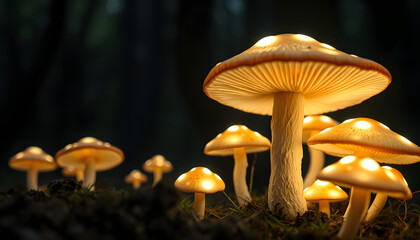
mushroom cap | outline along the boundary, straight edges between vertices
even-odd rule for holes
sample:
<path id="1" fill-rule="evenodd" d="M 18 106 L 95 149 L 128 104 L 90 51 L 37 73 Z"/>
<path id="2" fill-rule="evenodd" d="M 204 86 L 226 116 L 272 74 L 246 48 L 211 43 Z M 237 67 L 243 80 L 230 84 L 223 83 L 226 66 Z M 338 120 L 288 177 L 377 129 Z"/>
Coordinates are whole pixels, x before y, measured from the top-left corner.
<path id="1" fill-rule="evenodd" d="M 95 167 L 96 171 L 103 171 L 114 168 L 116 166 L 122 163 L 124 159 L 124 155 L 122 151 L 118 148 L 106 142 L 105 143 L 95 138 L 91 137 L 86 137 L 81 139 L 77 142 L 68 145 L 64 148 L 57 152 L 56 157 L 57 162 L 60 167 L 69 167 L 80 168 L 84 169 L 85 165 L 85 160 L 89 158 L 95 159 Z"/>
<path id="2" fill-rule="evenodd" d="M 84 169 L 82 168 L 66 167 L 64 168 L 63 168 L 61 172 L 63 176 L 72 176 L 77 175 L 75 174 L 79 171 L 84 171 Z"/>
<path id="3" fill-rule="evenodd" d="M 219 191 L 223 191 L 225 188 L 225 184 L 223 180 L 216 174 L 212 172 L 208 168 L 202 167 L 195 167 L 189 171 L 179 176 L 175 182 L 174 185 L 178 190 L 189 193 L 200 193 L 211 194 Z"/>
<path id="4" fill-rule="evenodd" d="M 228 156 L 234 154 L 234 148 L 244 147 L 246 153 L 253 153 L 265 151 L 270 149 L 271 145 L 270 140 L 258 133 L 250 129 L 243 125 L 233 125 L 223 132 L 218 135 L 212 140 L 206 144 L 204 151 L 205 154 L 215 156 Z"/>
<path id="5" fill-rule="evenodd" d="M 148 180 L 147 176 L 140 171 L 136 169 L 134 170 L 132 170 L 125 178 L 125 182 L 127 183 L 131 183 L 137 181 L 142 182 L 146 182 Z"/>
<path id="6" fill-rule="evenodd" d="M 420 161 L 420 147 L 406 139 L 406 138 L 394 132 L 382 123 L 369 118 L 357 118 L 347 120 L 336 126 L 327 129 L 311 137 L 307 143 L 311 148 L 322 151 L 328 154 L 341 157 L 349 155 L 361 155 L 373 157 L 377 162 L 392 164 L 412 164 Z"/>
<path id="7" fill-rule="evenodd" d="M 303 127 L 303 136 L 302 140 L 305 144 L 309 138 L 315 134 L 316 134 L 327 128 L 329 128 L 338 125 L 339 123 L 328 116 L 324 115 L 316 115 L 312 116 L 308 116 L 304 118 Z"/>
<path id="8" fill-rule="evenodd" d="M 390 193 L 389 195 L 394 198 L 405 199 L 403 200 L 408 200 L 412 198 L 412 192 L 409 187 L 407 182 L 401 173 L 402 172 L 400 172 L 394 168 L 387 166 L 382 166 L 382 168 L 386 171 L 384 172 L 392 178 L 396 177 L 395 178 L 399 181 L 403 182 L 405 187 L 406 187 L 406 191 L 404 193 L 400 193 L 394 194 L 396 193 Z"/>
<path id="9" fill-rule="evenodd" d="M 173 167 L 171 163 L 172 162 L 167 161 L 162 155 L 156 155 L 144 162 L 143 167 L 144 171 L 149 172 L 160 171 L 164 173 L 172 171 Z"/>
<path id="10" fill-rule="evenodd" d="M 299 34 L 283 34 L 274 36 L 269 36 L 262 39 L 245 51 L 227 60 L 217 64 L 209 73 L 203 84 L 203 89 L 207 96 L 225 105 L 247 112 L 264 115 L 272 115 L 274 93 L 283 92 L 297 92 L 304 95 L 304 115 L 314 115 L 337 110 L 358 104 L 384 90 L 390 84 L 391 76 L 387 69 L 373 61 L 344 53 L 326 44 L 321 43 L 310 37 Z"/>
<path id="11" fill-rule="evenodd" d="M 338 185 L 350 188 L 355 187 L 367 189 L 372 192 L 379 192 L 394 196 L 400 196 L 402 197 L 406 195 L 407 188 L 405 183 L 396 177 L 394 177 L 383 168 L 374 160 L 368 157 L 346 156 L 337 162 L 326 167 L 322 170 L 318 176 L 318 179 L 326 181 L 330 181 Z"/>
<path id="12" fill-rule="evenodd" d="M 44 152 L 40 147 L 30 146 L 23 151 L 18 153 L 9 159 L 9 166 L 14 169 L 22 171 L 26 171 L 32 168 L 39 169 L 37 170 L 41 172 L 52 171 L 57 168 L 57 164 L 55 163 L 54 158 L 50 155 Z"/>
<path id="13" fill-rule="evenodd" d="M 346 200 L 348 197 L 347 193 L 344 191 L 338 186 L 328 181 L 326 181 L 316 180 L 312 185 L 304 189 L 303 195 L 307 201 L 311 201 L 315 202 L 323 200 L 326 200 L 330 202 L 334 202 Z"/>

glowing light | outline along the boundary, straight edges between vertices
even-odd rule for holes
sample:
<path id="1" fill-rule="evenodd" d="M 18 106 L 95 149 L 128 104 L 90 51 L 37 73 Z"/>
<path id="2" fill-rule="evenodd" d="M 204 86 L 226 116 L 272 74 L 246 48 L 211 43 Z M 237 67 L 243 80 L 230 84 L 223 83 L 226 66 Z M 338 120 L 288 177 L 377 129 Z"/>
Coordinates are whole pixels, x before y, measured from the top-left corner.
<path id="1" fill-rule="evenodd" d="M 336 186 L 337 189 L 342 190 L 342 188 L 338 186 Z"/>
<path id="2" fill-rule="evenodd" d="M 195 167 L 190 170 L 191 171 L 195 171 L 196 169 L 196 167 Z"/>
<path id="3" fill-rule="evenodd" d="M 217 179 L 222 180 L 219 175 L 215 174 L 216 178 L 219 178 Z"/>
<path id="4" fill-rule="evenodd" d="M 335 167 L 331 165 L 326 167 L 321 171 L 324 172 L 328 172 L 332 171 Z"/>
<path id="5" fill-rule="evenodd" d="M 178 177 L 179 182 L 180 181 L 185 178 L 186 174 L 185 173 L 183 174 L 182 175 Z"/>
<path id="6" fill-rule="evenodd" d="M 381 167 L 388 170 L 392 170 L 392 168 L 388 166 L 383 166 Z"/>
<path id="7" fill-rule="evenodd" d="M 222 134 L 220 133 L 215 137 L 218 138 L 222 136 Z"/>
<path id="8" fill-rule="evenodd" d="M 389 130 L 390 128 L 387 126 L 381 123 L 380 124 L 381 126 Z"/>
<path id="9" fill-rule="evenodd" d="M 407 185 L 408 187 L 408 184 L 406 180 L 405 179 L 404 177 L 403 180 L 406 186 Z"/>
<path id="10" fill-rule="evenodd" d="M 24 157 L 24 153 L 23 152 L 19 152 L 21 153 L 16 154 L 16 158 L 19 159 L 23 157 Z"/>
<path id="11" fill-rule="evenodd" d="M 354 156 L 345 156 L 347 157 L 343 157 L 340 161 L 340 163 L 345 164 L 347 164 L 352 162 L 357 158 Z"/>
<path id="12" fill-rule="evenodd" d="M 241 126 L 242 129 L 246 130 L 249 129 L 245 126 Z"/>
<path id="13" fill-rule="evenodd" d="M 412 144 L 413 143 L 406 138 L 402 136 L 400 136 L 400 139 L 404 142 L 408 144 Z"/>
<path id="14" fill-rule="evenodd" d="M 209 169 L 205 168 L 203 168 L 202 170 L 205 174 L 209 174 L 208 175 L 212 173 Z"/>
<path id="15" fill-rule="evenodd" d="M 334 50 L 335 50 L 335 48 L 327 44 L 323 43 L 321 43 L 322 46 L 329 49 Z"/>
<path id="16" fill-rule="evenodd" d="M 212 188 L 213 184 L 212 183 L 208 181 L 204 181 L 203 183 L 202 181 L 202 187 L 208 190 L 210 190 Z"/>
<path id="17" fill-rule="evenodd" d="M 332 119 L 327 116 L 321 116 L 321 120 L 324 122 L 330 122 L 331 120 Z"/>
<path id="18" fill-rule="evenodd" d="M 257 132 L 255 132 L 253 133 L 257 136 L 261 136 L 262 135 Z"/>
<path id="19" fill-rule="evenodd" d="M 327 128 L 322 131 L 319 133 L 324 133 L 330 130 L 331 130 L 331 128 Z"/>
<path id="20" fill-rule="evenodd" d="M 343 123 L 347 123 L 354 120 L 355 119 L 348 119 L 344 121 L 343 122 Z"/>
<path id="21" fill-rule="evenodd" d="M 304 123 L 308 123 L 312 121 L 313 119 L 313 117 L 309 116 L 310 117 L 305 117 L 304 119 Z"/>
<path id="22" fill-rule="evenodd" d="M 364 159 L 361 163 L 362 166 L 366 169 L 372 171 L 376 170 L 380 167 L 378 163 L 377 162 L 373 160 L 368 158 L 369 159 Z"/>
<path id="23" fill-rule="evenodd" d="M 357 55 L 351 54 L 349 55 L 353 57 L 359 57 Z"/>
<path id="24" fill-rule="evenodd" d="M 306 35 L 300 34 L 296 34 L 295 36 L 300 39 L 303 40 L 308 41 L 310 41 L 315 40 L 313 38 Z"/>
<path id="25" fill-rule="evenodd" d="M 277 37 L 275 36 L 268 36 L 266 37 L 265 37 L 259 40 L 255 45 L 259 47 L 262 47 L 267 46 L 273 43 L 277 40 Z"/>
<path id="26" fill-rule="evenodd" d="M 371 127 L 371 124 L 365 121 L 357 121 L 355 124 L 356 127 L 362 129 L 367 129 Z"/>
<path id="27" fill-rule="evenodd" d="M 304 190 L 304 192 L 308 190 L 309 188 L 310 187 L 306 187 Z"/>
<path id="28" fill-rule="evenodd" d="M 326 181 L 316 180 L 315 184 L 323 186 L 325 186 L 329 184 L 330 183 Z"/>
<path id="29" fill-rule="evenodd" d="M 96 142 L 94 141 L 97 140 L 92 137 L 86 137 L 82 139 L 81 138 L 80 142 L 85 143 L 89 143 Z"/>
<path id="30" fill-rule="evenodd" d="M 392 180 L 396 180 L 396 176 L 390 171 L 385 171 L 386 175 L 392 179 Z"/>
<path id="31" fill-rule="evenodd" d="M 72 147 L 72 144 L 67 144 L 69 145 L 66 145 L 64 149 L 68 149 Z"/>
<path id="32" fill-rule="evenodd" d="M 239 127 L 236 125 L 232 125 L 234 126 L 230 126 L 227 130 L 231 132 L 233 132 L 239 130 Z"/>

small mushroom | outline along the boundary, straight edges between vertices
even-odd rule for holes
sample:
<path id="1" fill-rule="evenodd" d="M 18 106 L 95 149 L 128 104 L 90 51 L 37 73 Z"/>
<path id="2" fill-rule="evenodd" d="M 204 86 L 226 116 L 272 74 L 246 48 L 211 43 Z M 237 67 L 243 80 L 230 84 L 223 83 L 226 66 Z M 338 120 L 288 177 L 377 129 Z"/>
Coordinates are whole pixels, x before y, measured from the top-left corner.
<path id="1" fill-rule="evenodd" d="M 333 127 L 339 123 L 327 116 L 323 115 L 316 115 L 314 116 L 308 116 L 304 118 L 303 127 L 303 135 L 302 140 L 305 144 L 309 138 L 327 128 Z M 323 152 L 309 147 L 308 148 L 310 155 L 310 163 L 309 168 L 304 178 L 303 187 L 306 188 L 313 184 L 316 180 L 317 176 L 324 166 L 325 158 Z"/>
<path id="2" fill-rule="evenodd" d="M 351 194 L 346 216 L 338 234 L 338 239 L 354 239 L 358 231 L 361 222 L 366 212 L 367 207 L 369 203 L 369 199 L 371 192 L 386 192 L 396 194 L 406 194 L 406 185 L 394 177 L 389 174 L 374 160 L 368 157 L 346 156 L 337 162 L 326 167 L 322 170 L 318 177 L 321 180 L 334 182 L 332 183 L 349 188 L 351 188 Z"/>
<path id="3" fill-rule="evenodd" d="M 161 155 L 155 155 L 155 156 L 145 162 L 144 161 L 143 167 L 144 171 L 148 172 L 152 172 L 154 176 L 153 183 L 153 188 L 158 183 L 159 183 L 162 178 L 162 174 L 164 173 L 171 172 L 173 168 L 172 164 L 168 161 Z"/>
<path id="4" fill-rule="evenodd" d="M 385 171 L 385 173 L 391 177 L 396 179 L 402 183 L 406 188 L 406 190 L 404 193 L 396 192 L 398 193 L 388 192 L 381 192 L 377 193 L 374 200 L 368 210 L 366 215 L 364 219 L 364 222 L 369 222 L 375 219 L 386 204 L 388 196 L 392 196 L 391 197 L 400 199 L 407 200 L 412 198 L 412 193 L 406 181 L 401 173 L 397 170 L 388 166 L 382 166 L 382 167 Z"/>
<path id="5" fill-rule="evenodd" d="M 92 137 L 86 137 L 81 139 L 77 142 L 69 145 L 57 152 L 56 156 L 57 164 L 61 167 L 72 167 L 84 169 L 84 178 L 83 187 L 90 187 L 93 191 L 96 178 L 96 171 L 103 171 L 111 169 L 122 163 L 124 159 L 124 154 L 120 149 L 109 144 Z"/>
<path id="6" fill-rule="evenodd" d="M 41 172 L 52 171 L 56 169 L 57 165 L 54 160 L 52 156 L 47 154 L 39 147 L 32 146 L 27 148 L 22 152 L 20 152 L 13 156 L 9 161 L 9 166 L 14 169 L 27 172 L 27 190 L 38 190 L 38 173 Z"/>
<path id="7" fill-rule="evenodd" d="M 248 164 L 247 159 L 247 153 L 255 153 L 265 151 L 270 149 L 271 145 L 269 140 L 257 132 L 255 132 L 243 125 L 234 125 L 218 135 L 212 140 L 206 144 L 204 151 L 205 154 L 215 156 L 234 156 L 234 161 L 233 180 L 235 192 L 240 206 L 252 201 L 246 182 L 246 172 Z"/>
<path id="8" fill-rule="evenodd" d="M 338 186 L 328 181 L 316 180 L 312 185 L 304 189 L 304 196 L 307 201 L 314 202 L 319 202 L 319 211 L 326 213 L 330 218 L 330 202 L 334 202 L 343 201 L 347 199 L 348 197 L 347 193 Z"/>
<path id="9" fill-rule="evenodd" d="M 140 170 L 134 169 L 136 170 L 132 170 L 125 178 L 125 182 L 127 183 L 131 183 L 132 184 L 134 189 L 136 189 L 140 188 L 141 184 L 142 183 L 147 181 L 148 179 L 146 175 L 139 171 Z"/>
<path id="10" fill-rule="evenodd" d="M 84 180 L 84 170 L 80 168 L 68 167 L 62 169 L 62 175 L 68 177 L 75 176 L 77 181 L 79 182 Z"/>
<path id="11" fill-rule="evenodd" d="M 178 177 L 174 184 L 175 188 L 181 191 L 189 193 L 194 193 L 194 203 L 193 207 L 199 219 L 201 220 L 204 218 L 205 208 L 205 194 L 211 194 L 225 189 L 225 184 L 221 178 L 216 174 L 212 172 L 207 168 L 203 167 L 195 167 L 188 172 L 183 174 Z"/>
<path id="12" fill-rule="evenodd" d="M 358 104 L 367 99 L 383 91 L 391 81 L 391 76 L 388 70 L 376 62 L 344 53 L 327 44 L 321 43 L 310 37 L 299 34 L 283 34 L 274 36 L 269 36 L 260 40 L 247 50 L 214 66 L 207 76 L 203 84 L 203 90 L 207 96 L 222 104 L 247 112 L 264 115 L 272 115 L 271 122 L 272 137 L 271 160 L 271 172 L 268 190 L 268 206 L 271 211 L 277 211 L 281 209 L 286 218 L 292 219 L 306 211 L 306 202 L 303 196 L 303 182 L 301 174 L 302 146 L 302 128 L 304 115 L 314 115 L 334 111 Z"/>

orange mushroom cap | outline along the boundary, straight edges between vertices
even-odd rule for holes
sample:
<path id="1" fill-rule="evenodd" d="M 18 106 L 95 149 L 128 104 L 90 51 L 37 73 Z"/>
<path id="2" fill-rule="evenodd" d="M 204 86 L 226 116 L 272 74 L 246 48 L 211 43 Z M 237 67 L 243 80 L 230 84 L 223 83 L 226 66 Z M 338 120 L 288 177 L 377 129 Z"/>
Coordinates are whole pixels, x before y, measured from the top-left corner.
<path id="1" fill-rule="evenodd" d="M 147 176 L 140 171 L 135 169 L 136 170 L 132 170 L 125 178 L 125 182 L 127 183 L 131 183 L 137 181 L 142 182 L 146 182 L 148 180 Z"/>
<path id="2" fill-rule="evenodd" d="M 14 169 L 22 171 L 26 171 L 32 168 L 36 168 L 39 172 L 48 171 L 52 171 L 56 169 L 57 165 L 54 160 L 52 156 L 46 153 L 39 147 L 32 146 L 27 148 L 22 152 L 20 152 L 13 156 L 9 161 L 9 166 Z"/>
<path id="3" fill-rule="evenodd" d="M 175 188 L 181 191 L 189 193 L 196 193 L 196 192 L 200 193 L 211 194 L 219 191 L 223 191 L 225 188 L 225 184 L 223 180 L 216 174 L 212 172 L 207 168 L 203 167 L 195 167 L 188 172 L 183 174 L 177 178 L 174 184 Z"/>
<path id="4" fill-rule="evenodd" d="M 157 170 L 158 170 L 164 173 L 172 171 L 173 167 L 171 163 L 172 162 L 167 161 L 162 155 L 156 155 L 144 162 L 143 167 L 144 171 L 149 172 L 153 172 Z"/>
<path id="5" fill-rule="evenodd" d="M 329 128 L 338 125 L 339 123 L 328 116 L 324 115 L 316 115 L 312 116 L 308 116 L 304 118 L 303 127 L 303 135 L 302 140 L 305 144 L 309 138 L 315 134 L 316 134 L 327 128 Z"/>
<path id="6" fill-rule="evenodd" d="M 338 186 L 328 181 L 326 181 L 316 180 L 312 185 L 304 189 L 304 193 L 303 194 L 306 200 L 315 202 L 319 201 L 326 200 L 330 202 L 342 201 L 347 199 L 348 197 L 347 193 L 344 191 Z"/>

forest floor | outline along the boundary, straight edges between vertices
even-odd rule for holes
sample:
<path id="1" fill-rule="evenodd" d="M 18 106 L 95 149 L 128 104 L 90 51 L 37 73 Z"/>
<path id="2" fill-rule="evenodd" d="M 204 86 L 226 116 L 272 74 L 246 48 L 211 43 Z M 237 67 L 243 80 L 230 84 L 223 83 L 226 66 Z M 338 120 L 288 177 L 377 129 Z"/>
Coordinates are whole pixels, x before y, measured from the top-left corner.
<path id="1" fill-rule="evenodd" d="M 153 188 L 145 187 L 138 190 L 131 189 L 90 191 L 71 179 L 51 181 L 46 191 L 29 191 L 13 188 L 6 192 L 0 192 L 0 233 L 3 239 L 69 239 L 88 240 L 101 239 L 198 239 L 202 240 L 211 239 L 334 239 L 342 223 L 342 216 L 346 208 L 347 202 L 331 204 L 332 213 L 330 218 L 314 209 L 308 211 L 293 221 L 285 221 L 280 214 L 274 214 L 268 210 L 265 196 L 255 197 L 253 204 L 240 208 L 225 193 L 226 202 L 207 207 L 205 220 L 198 221 L 192 208 L 192 196 L 183 195 L 173 188 L 173 181 L 164 181 Z M 388 203 L 386 207 L 372 223 L 362 223 L 357 239 L 420 239 L 420 206 L 413 200 L 405 202 L 396 200 Z"/>

